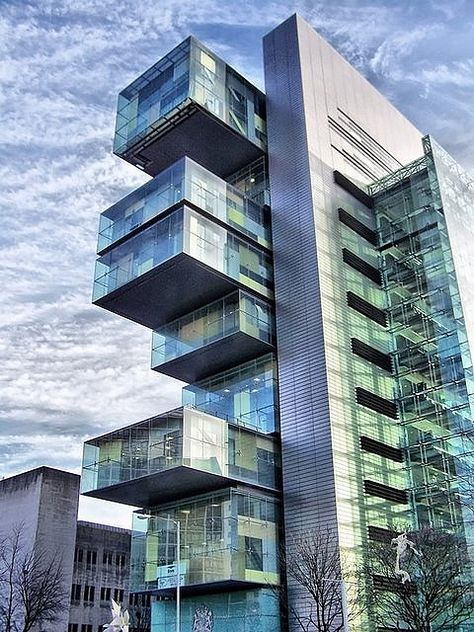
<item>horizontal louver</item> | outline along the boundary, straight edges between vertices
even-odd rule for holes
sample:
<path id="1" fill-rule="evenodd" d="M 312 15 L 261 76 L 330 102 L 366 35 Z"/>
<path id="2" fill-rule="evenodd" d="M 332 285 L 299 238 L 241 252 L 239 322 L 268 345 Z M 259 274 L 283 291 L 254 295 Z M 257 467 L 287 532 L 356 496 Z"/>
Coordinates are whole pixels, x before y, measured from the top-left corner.
<path id="1" fill-rule="evenodd" d="M 369 208 L 374 208 L 374 202 L 373 198 L 364 191 L 340 172 L 336 170 L 334 172 L 334 181 L 345 190 L 362 203 Z"/>
<path id="2" fill-rule="evenodd" d="M 364 490 L 369 495 L 374 496 L 397 503 L 404 504 L 408 503 L 408 495 L 406 491 L 389 486 L 370 480 L 364 480 Z"/>
<path id="3" fill-rule="evenodd" d="M 382 279 L 381 274 L 379 270 L 362 259 L 350 251 L 343 247 L 343 261 L 359 272 L 379 285 L 382 285 Z"/>
<path id="4" fill-rule="evenodd" d="M 349 291 L 347 294 L 347 302 L 350 307 L 379 324 L 385 327 L 388 325 L 386 312 L 374 306 L 362 298 Z"/>
<path id="5" fill-rule="evenodd" d="M 390 356 L 355 338 L 351 338 L 351 344 L 352 352 L 385 370 L 391 373 L 393 372 L 392 362 Z"/>
<path id="6" fill-rule="evenodd" d="M 379 575 L 372 575 L 374 590 L 383 591 L 387 591 L 396 593 L 401 592 L 405 593 L 416 594 L 416 584 L 409 582 L 402 584 L 399 578 L 395 577 L 386 577 Z M 377 628 L 377 632 L 390 632 L 393 630 L 398 630 L 401 628 Z M 412 632 L 416 632 L 413 629 Z"/>
<path id="7" fill-rule="evenodd" d="M 370 525 L 368 527 L 368 534 L 369 540 L 376 542 L 391 542 L 392 539 L 397 537 L 398 533 L 394 531 L 387 529 Z"/>
<path id="8" fill-rule="evenodd" d="M 360 436 L 360 445 L 363 450 L 389 459 L 398 462 L 403 462 L 403 454 L 401 450 L 365 436 Z"/>
<path id="9" fill-rule="evenodd" d="M 398 410 L 397 406 L 394 402 L 381 397 L 360 387 L 356 387 L 356 399 L 359 404 L 393 419 L 398 419 Z"/>
<path id="10" fill-rule="evenodd" d="M 376 233 L 361 222 L 342 208 L 338 209 L 339 220 L 345 225 L 372 244 L 377 246 L 377 238 Z"/>

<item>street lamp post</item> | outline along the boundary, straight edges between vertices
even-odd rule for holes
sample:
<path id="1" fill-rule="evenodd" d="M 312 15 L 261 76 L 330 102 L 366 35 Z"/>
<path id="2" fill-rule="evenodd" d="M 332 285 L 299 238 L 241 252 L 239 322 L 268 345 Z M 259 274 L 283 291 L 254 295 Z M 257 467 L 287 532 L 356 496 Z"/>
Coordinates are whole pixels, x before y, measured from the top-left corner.
<path id="1" fill-rule="evenodd" d="M 180 622 L 181 614 L 180 616 L 181 608 L 181 582 L 180 575 L 181 557 L 180 553 L 181 543 L 181 522 L 168 516 L 155 516 L 144 514 L 139 514 L 137 518 L 144 519 L 156 518 L 166 520 L 175 524 L 177 531 L 177 539 L 176 544 L 177 548 L 176 555 L 177 575 L 176 592 L 176 632 L 180 632 L 181 630 Z"/>

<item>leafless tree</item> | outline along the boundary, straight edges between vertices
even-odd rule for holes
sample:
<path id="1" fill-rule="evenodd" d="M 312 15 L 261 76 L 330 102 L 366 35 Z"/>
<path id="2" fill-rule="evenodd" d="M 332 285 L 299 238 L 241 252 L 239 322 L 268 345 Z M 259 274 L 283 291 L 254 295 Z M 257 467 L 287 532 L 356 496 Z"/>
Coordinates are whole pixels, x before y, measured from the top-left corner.
<path id="1" fill-rule="evenodd" d="M 151 608 L 149 595 L 136 593 L 132 593 L 130 596 L 128 609 L 130 616 L 130 632 L 150 632 L 151 618 Z"/>
<path id="2" fill-rule="evenodd" d="M 17 525 L 8 534 L 0 536 L 0 632 L 29 632 L 35 625 L 53 623 L 69 606 L 69 594 L 64 588 L 63 574 L 60 560 L 55 556 L 29 546 L 26 540 L 23 525 Z"/>
<path id="3" fill-rule="evenodd" d="M 287 614 L 289 620 L 295 622 L 303 632 L 340 632 L 345 629 L 346 624 L 359 615 L 363 604 L 360 593 L 354 594 L 353 573 L 349 568 L 348 562 L 342 559 L 336 534 L 328 527 L 309 531 L 294 538 L 288 542 L 283 553 L 290 591 L 302 594 L 296 600 L 298 605 L 290 608 Z M 350 575 L 351 591 L 347 595 L 345 581 Z"/>
<path id="4" fill-rule="evenodd" d="M 401 568 L 410 574 L 410 580 L 402 584 L 400 577 L 395 574 L 396 551 L 390 541 L 371 544 L 367 555 L 368 563 L 367 574 L 372 577 L 372 589 L 370 593 L 372 615 L 380 627 L 401 630 L 410 630 L 418 632 L 455 632 L 459 625 L 474 617 L 474 593 L 470 576 L 470 564 L 465 541 L 456 535 L 431 528 L 426 528 L 408 534 L 408 539 L 414 543 L 416 552 L 409 547 L 401 560 Z"/>

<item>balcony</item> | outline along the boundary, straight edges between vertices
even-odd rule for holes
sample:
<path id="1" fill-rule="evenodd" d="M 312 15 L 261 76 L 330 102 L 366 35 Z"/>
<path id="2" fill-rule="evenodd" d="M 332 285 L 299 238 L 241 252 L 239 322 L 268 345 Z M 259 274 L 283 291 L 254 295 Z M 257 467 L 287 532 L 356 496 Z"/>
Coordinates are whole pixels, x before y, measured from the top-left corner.
<path id="1" fill-rule="evenodd" d="M 277 445 L 273 439 L 239 427 L 229 425 L 223 420 L 189 408 L 183 408 L 149 419 L 91 440 L 85 443 L 84 451 L 82 481 L 82 492 L 89 496 L 135 506 L 148 506 L 229 486 L 238 482 L 244 482 L 271 489 L 276 489 L 279 477 L 279 455 Z"/>
<path id="2" fill-rule="evenodd" d="M 266 148 L 265 96 L 192 37 L 188 38 L 121 92 L 119 96 L 114 147 L 115 154 L 154 176 L 180 158 L 187 155 L 220 176 L 226 177 L 262 155 Z"/>
<path id="3" fill-rule="evenodd" d="M 116 246 L 97 260 L 93 294 L 94 303 L 124 317 L 153 329 L 222 297 L 239 288 L 249 288 L 268 298 L 272 297 L 272 267 L 270 255 L 233 234 L 190 208 L 183 206 L 157 221 L 123 243 Z"/>
<path id="4" fill-rule="evenodd" d="M 233 489 L 228 489 L 196 499 L 177 503 L 151 511 L 134 513 L 131 555 L 131 590 L 166 594 L 177 584 L 177 522 L 180 522 L 180 585 L 184 593 L 194 593 L 204 588 L 213 591 L 217 589 L 248 587 L 252 584 L 279 584 L 277 559 L 278 549 L 278 502 L 275 498 L 251 493 L 243 493 Z"/>
<path id="5" fill-rule="evenodd" d="M 237 291 L 215 302 L 176 320 L 153 332 L 152 353 L 152 369 L 189 383 L 202 379 L 213 373 L 224 370 L 271 351 L 273 347 L 274 337 L 273 313 L 269 304 L 241 291 Z"/>
<path id="6" fill-rule="evenodd" d="M 183 158 L 150 181 L 127 196 L 101 214 L 98 241 L 98 252 L 101 254 L 112 246 L 151 222 L 166 210 L 181 202 L 186 201 L 216 218 L 221 222 L 233 228 L 266 248 L 271 248 L 271 235 L 269 214 L 265 208 L 247 198 L 237 189 L 188 158 Z"/>

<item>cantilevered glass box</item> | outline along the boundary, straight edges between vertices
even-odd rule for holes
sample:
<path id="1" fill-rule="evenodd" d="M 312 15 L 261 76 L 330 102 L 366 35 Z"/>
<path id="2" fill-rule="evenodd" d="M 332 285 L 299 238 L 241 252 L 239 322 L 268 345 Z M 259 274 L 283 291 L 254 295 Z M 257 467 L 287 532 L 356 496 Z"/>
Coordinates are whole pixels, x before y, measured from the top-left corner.
<path id="1" fill-rule="evenodd" d="M 264 154 L 266 146 L 265 102 L 263 94 L 196 40 L 190 37 L 150 68 L 119 94 L 114 150 L 118 156 L 139 167 L 151 175 L 155 175 L 182 156 L 187 155 L 220 176 L 227 176 Z"/>
<path id="2" fill-rule="evenodd" d="M 279 449 L 274 438 L 260 434 L 248 429 L 232 425 L 219 418 L 185 407 L 135 424 L 88 441 L 84 447 L 82 482 L 82 492 L 93 497 L 136 506 L 148 506 L 224 487 L 241 482 L 246 482 L 273 490 L 277 489 L 279 477 Z"/>

